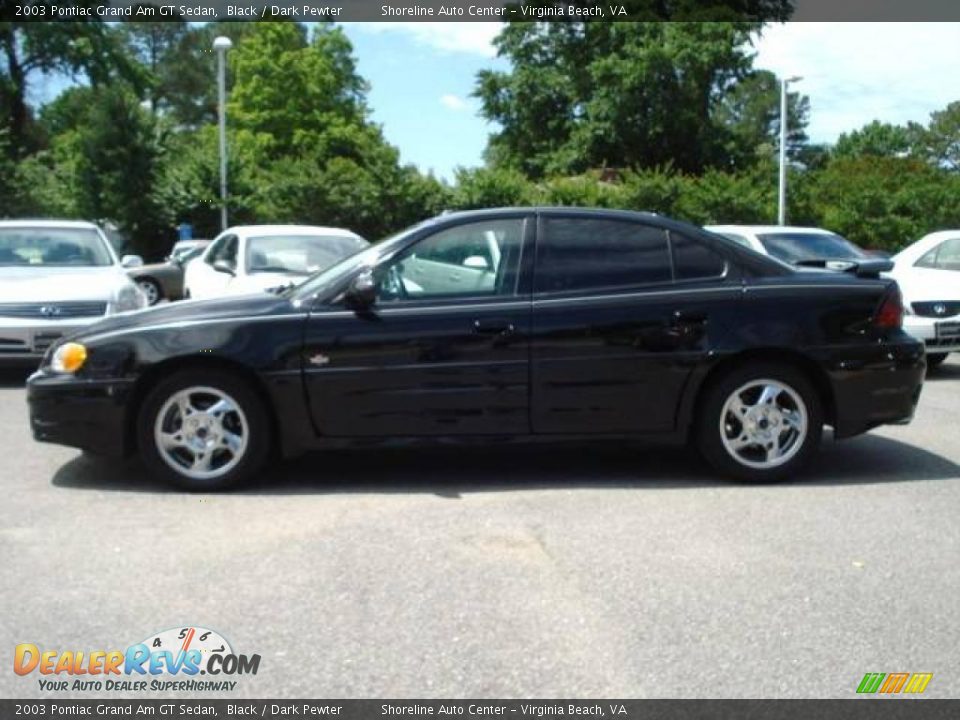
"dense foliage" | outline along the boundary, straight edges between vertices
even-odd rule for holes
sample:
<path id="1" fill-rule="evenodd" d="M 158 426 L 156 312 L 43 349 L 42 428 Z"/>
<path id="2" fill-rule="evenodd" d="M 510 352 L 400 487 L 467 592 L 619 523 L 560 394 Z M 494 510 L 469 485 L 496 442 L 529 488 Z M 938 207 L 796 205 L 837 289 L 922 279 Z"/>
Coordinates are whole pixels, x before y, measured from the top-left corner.
<path id="1" fill-rule="evenodd" d="M 790 4 L 779 0 L 742 0 L 754 13 L 751 22 L 671 23 L 511 23 L 504 26 L 496 47 L 510 62 L 509 72 L 481 72 L 475 88 L 485 116 L 494 123 L 484 168 L 459 169 L 448 184 L 405 164 L 370 118 L 366 82 L 358 75 L 349 40 L 335 25 L 287 23 L 30 23 L 0 22 L 0 216 L 81 217 L 114 224 L 138 252 L 157 258 L 169 248 L 179 222 L 192 222 L 198 235 L 210 236 L 219 229 L 219 181 L 213 37 L 223 34 L 234 40 L 229 72 L 230 222 L 297 222 L 345 226 L 373 239 L 446 209 L 529 204 L 559 204 L 644 209 L 696 222 L 769 223 L 776 217 L 776 158 L 779 128 L 779 88 L 776 76 L 754 68 L 749 38 L 766 21 L 784 18 Z M 928 231 L 960 224 L 960 101 L 932 114 L 928 123 L 899 126 L 875 122 L 842 135 L 834 147 L 810 146 L 804 133 L 810 108 L 805 96 L 790 94 L 790 222 L 827 226 L 866 246 L 895 249 Z M 31 105 L 41 82 L 52 76 L 72 79 L 57 96 Z M 664 3 L 628 3 L 639 19 L 661 19 Z M 674 12 L 692 14 L 699 3 L 676 2 Z M 712 19 L 725 20 L 721 9 L 735 4 L 718 1 Z"/>

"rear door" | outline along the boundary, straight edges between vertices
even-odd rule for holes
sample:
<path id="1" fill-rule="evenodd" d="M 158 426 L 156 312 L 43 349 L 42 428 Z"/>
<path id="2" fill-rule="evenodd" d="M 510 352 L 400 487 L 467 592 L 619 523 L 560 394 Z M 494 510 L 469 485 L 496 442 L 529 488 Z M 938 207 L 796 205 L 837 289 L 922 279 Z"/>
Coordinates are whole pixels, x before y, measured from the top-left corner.
<path id="1" fill-rule="evenodd" d="M 535 269 L 531 358 L 532 386 L 532 425 L 535 433 L 642 433 L 671 431 L 675 425 L 679 401 L 692 369 L 708 355 L 741 294 L 740 284 L 726 258 L 708 245 L 655 224 L 617 217 L 544 214 L 539 221 Z"/>

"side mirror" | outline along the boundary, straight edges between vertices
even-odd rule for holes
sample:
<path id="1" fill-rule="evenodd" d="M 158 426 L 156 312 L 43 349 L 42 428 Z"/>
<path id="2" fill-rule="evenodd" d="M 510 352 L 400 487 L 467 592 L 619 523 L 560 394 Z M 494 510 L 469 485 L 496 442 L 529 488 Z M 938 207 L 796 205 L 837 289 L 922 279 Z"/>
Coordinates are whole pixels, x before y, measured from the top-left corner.
<path id="1" fill-rule="evenodd" d="M 377 285 L 372 270 L 368 269 L 361 272 L 352 280 L 345 294 L 345 299 L 349 305 L 355 308 L 362 309 L 368 308 L 375 303 L 377 295 Z"/>
<path id="2" fill-rule="evenodd" d="M 215 271 L 227 274 L 234 277 L 236 274 L 235 266 L 226 260 L 216 260 L 212 266 Z"/>
<path id="3" fill-rule="evenodd" d="M 144 264 L 142 257 L 138 255 L 123 255 L 121 259 L 121 266 L 125 268 L 135 268 L 142 267 Z"/>

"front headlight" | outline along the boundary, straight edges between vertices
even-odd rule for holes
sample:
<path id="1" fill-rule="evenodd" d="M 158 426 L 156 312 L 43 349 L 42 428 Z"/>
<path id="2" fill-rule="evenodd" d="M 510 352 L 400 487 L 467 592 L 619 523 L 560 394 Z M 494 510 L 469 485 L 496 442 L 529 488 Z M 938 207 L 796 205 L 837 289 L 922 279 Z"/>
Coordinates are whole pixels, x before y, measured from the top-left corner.
<path id="1" fill-rule="evenodd" d="M 87 358 L 87 350 L 85 346 L 79 343 L 73 342 L 67 342 L 55 349 L 50 360 L 50 367 L 54 372 L 63 373 L 74 373 L 80 369 L 84 364 Z"/>
<path id="2" fill-rule="evenodd" d="M 147 300 L 143 293 L 133 283 L 128 283 L 121 287 L 117 295 L 115 306 L 115 312 L 122 312 L 140 309 L 147 306 Z"/>

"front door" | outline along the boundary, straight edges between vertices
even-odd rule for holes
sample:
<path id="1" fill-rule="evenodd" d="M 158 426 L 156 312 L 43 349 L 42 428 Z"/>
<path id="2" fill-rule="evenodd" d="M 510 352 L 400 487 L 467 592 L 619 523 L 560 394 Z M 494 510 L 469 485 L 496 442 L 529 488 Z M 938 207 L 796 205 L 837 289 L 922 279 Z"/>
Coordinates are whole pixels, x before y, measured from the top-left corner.
<path id="1" fill-rule="evenodd" d="M 528 434 L 529 430 L 529 357 L 530 295 L 524 284 L 523 257 L 527 228 L 532 232 L 532 220 L 521 214 L 446 226 L 412 244 L 373 270 L 378 283 L 378 300 L 367 310 L 355 312 L 339 307 L 317 310 L 307 322 L 304 350 L 304 378 L 317 433 L 328 437 Z"/>

